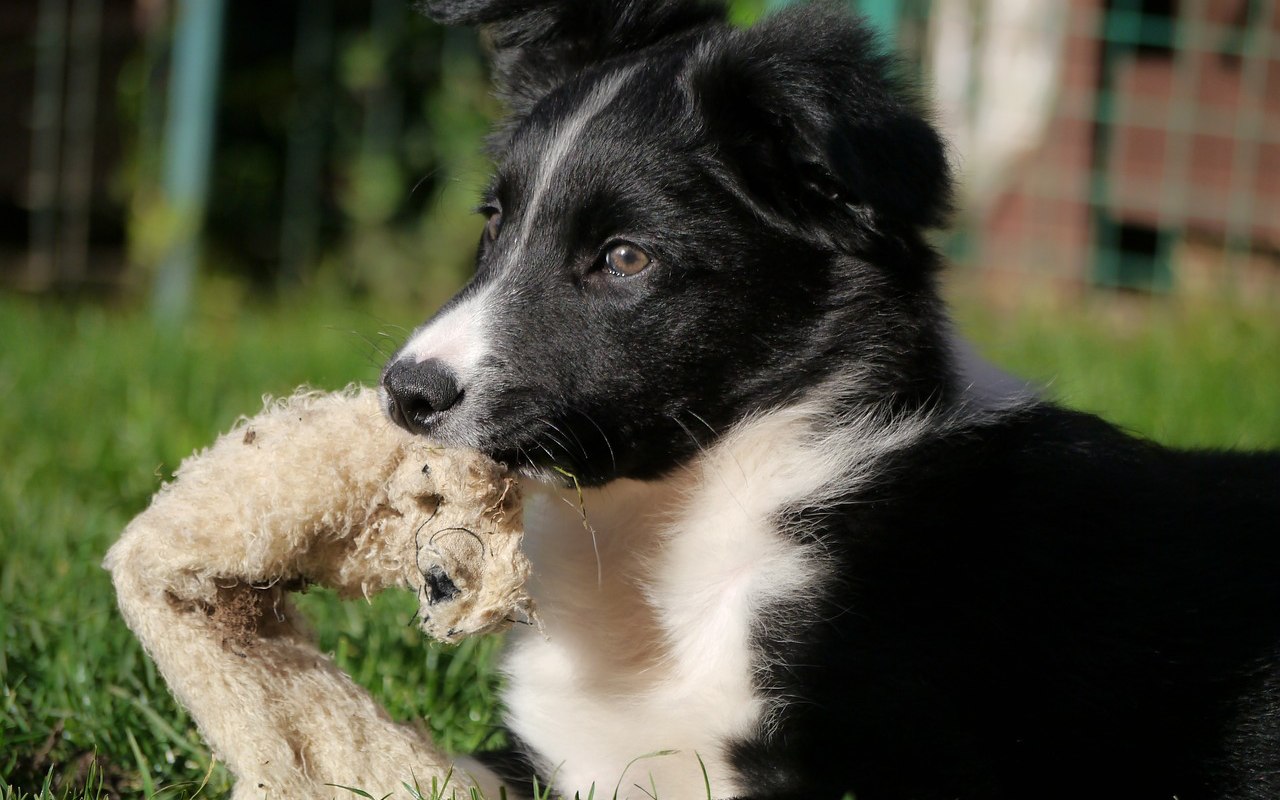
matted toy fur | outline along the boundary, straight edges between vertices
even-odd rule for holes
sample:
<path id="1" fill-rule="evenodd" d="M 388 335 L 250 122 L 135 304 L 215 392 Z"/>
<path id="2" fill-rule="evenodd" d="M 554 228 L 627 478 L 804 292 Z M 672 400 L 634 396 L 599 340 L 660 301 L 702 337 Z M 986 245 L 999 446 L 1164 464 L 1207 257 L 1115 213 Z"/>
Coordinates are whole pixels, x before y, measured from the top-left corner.
<path id="1" fill-rule="evenodd" d="M 394 722 L 372 697 L 315 647 L 305 620 L 290 601 L 289 593 L 314 584 L 333 588 L 344 598 L 367 597 L 392 586 L 417 590 L 422 630 L 444 642 L 498 629 L 515 620 L 532 621 L 535 613 L 524 586 L 530 567 L 521 550 L 520 499 L 513 479 L 497 464 L 472 451 L 439 448 L 386 422 L 372 390 L 353 388 L 340 393 L 300 392 L 239 423 L 206 450 L 189 457 L 106 555 L 123 615 L 217 754 L 237 776 L 235 798 L 306 798 L 342 795 L 335 785 L 355 787 L 376 796 L 447 777 L 451 764 L 420 729 Z M 455 773 L 450 785 L 466 789 L 468 777 Z"/>

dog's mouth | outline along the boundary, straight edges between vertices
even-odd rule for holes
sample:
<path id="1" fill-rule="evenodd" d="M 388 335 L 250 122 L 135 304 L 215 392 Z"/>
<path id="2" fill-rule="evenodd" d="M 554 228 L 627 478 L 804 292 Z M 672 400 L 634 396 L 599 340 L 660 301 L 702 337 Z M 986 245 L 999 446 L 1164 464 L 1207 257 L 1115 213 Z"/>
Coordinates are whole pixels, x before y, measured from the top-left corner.
<path id="1" fill-rule="evenodd" d="M 463 447 L 479 451 L 517 475 L 544 483 L 563 486 L 604 484 L 617 475 L 616 440 L 594 416 L 583 411 L 549 408 L 550 404 L 528 391 L 486 396 L 486 392 L 468 392 L 456 386 L 447 403 L 438 401 L 416 385 L 387 386 L 380 387 L 382 410 L 390 421 L 411 433 L 424 436 L 442 446 Z"/>
<path id="2" fill-rule="evenodd" d="M 542 469 L 543 465 L 538 464 L 530 455 L 521 448 L 502 448 L 504 449 L 489 450 L 485 452 L 486 455 L 510 471 L 526 475 L 532 471 Z"/>
<path id="3" fill-rule="evenodd" d="M 544 402 L 540 409 L 510 409 L 501 414 L 494 412 L 480 414 L 476 424 L 461 438 L 513 472 L 544 483 L 562 485 L 598 485 L 619 477 L 620 457 L 631 450 L 624 444 L 625 438 L 600 414 L 560 408 L 549 408 Z"/>
<path id="4" fill-rule="evenodd" d="M 514 447 L 484 451 L 486 455 L 517 476 L 540 483 L 566 487 L 578 485 L 584 482 L 578 475 L 584 471 L 579 467 L 553 457 L 537 448 Z"/>

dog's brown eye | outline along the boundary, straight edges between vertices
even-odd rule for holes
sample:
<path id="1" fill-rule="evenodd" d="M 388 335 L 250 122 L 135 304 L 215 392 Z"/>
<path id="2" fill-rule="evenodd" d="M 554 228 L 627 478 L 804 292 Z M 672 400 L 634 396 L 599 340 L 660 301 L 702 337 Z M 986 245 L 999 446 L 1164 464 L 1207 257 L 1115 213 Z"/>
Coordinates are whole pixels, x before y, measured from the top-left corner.
<path id="1" fill-rule="evenodd" d="M 636 246 L 624 243 L 616 245 L 608 251 L 605 257 L 606 270 L 611 274 L 622 276 L 635 275 L 649 266 L 651 260 L 648 254 Z"/>
<path id="2" fill-rule="evenodd" d="M 496 241 L 501 229 L 502 219 L 502 214 L 499 212 L 494 212 L 488 218 L 486 222 L 484 231 L 486 239 L 491 242 Z"/>

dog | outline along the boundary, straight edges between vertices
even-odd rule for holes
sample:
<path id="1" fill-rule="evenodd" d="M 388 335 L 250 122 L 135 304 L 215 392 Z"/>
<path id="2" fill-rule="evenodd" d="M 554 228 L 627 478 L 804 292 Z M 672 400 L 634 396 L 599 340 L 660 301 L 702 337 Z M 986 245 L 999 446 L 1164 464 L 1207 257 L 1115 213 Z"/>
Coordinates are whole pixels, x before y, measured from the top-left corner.
<path id="1" fill-rule="evenodd" d="M 525 486 L 527 546 L 546 632 L 513 633 L 504 657 L 511 750 L 472 765 L 489 795 L 531 796 L 530 778 L 560 795 L 683 798 L 950 800 L 957 798 L 1272 798 L 1280 796 L 1280 455 L 1172 451 L 1050 402 L 969 362 L 958 345 L 936 287 L 940 259 L 925 237 L 948 218 L 951 179 L 942 141 L 865 24 L 830 5 L 792 7 L 743 30 L 727 24 L 720 4 L 694 0 L 426 0 L 426 12 L 444 24 L 481 26 L 492 49 L 496 86 L 510 113 L 489 141 L 496 168 L 480 209 L 485 218 L 473 279 L 405 342 L 381 374 L 382 404 L 395 423 L 449 445 L 476 448 L 517 469 Z"/>

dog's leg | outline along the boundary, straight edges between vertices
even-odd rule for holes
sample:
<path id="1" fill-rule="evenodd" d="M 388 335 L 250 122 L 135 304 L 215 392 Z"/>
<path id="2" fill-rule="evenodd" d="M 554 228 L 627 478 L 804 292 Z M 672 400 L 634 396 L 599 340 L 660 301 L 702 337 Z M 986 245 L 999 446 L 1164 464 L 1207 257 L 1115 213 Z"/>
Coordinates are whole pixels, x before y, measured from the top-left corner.
<path id="1" fill-rule="evenodd" d="M 348 597 L 423 582 L 418 566 L 420 535 L 428 523 L 477 530 L 477 536 L 499 535 L 519 521 L 518 507 L 499 480 L 489 495 L 483 483 L 493 476 L 464 462 L 465 456 L 414 451 L 423 444 L 385 424 L 370 393 L 298 397 L 249 421 L 182 466 L 177 476 L 130 525 L 107 557 L 123 614 L 209 742 L 238 778 L 236 798 L 301 798 L 342 796 L 347 785 L 378 797 L 413 785 L 449 782 L 463 797 L 471 784 L 418 729 L 393 722 L 373 698 L 317 650 L 287 592 L 312 583 L 329 585 Z M 429 454 L 441 476 L 437 483 L 425 465 Z"/>

